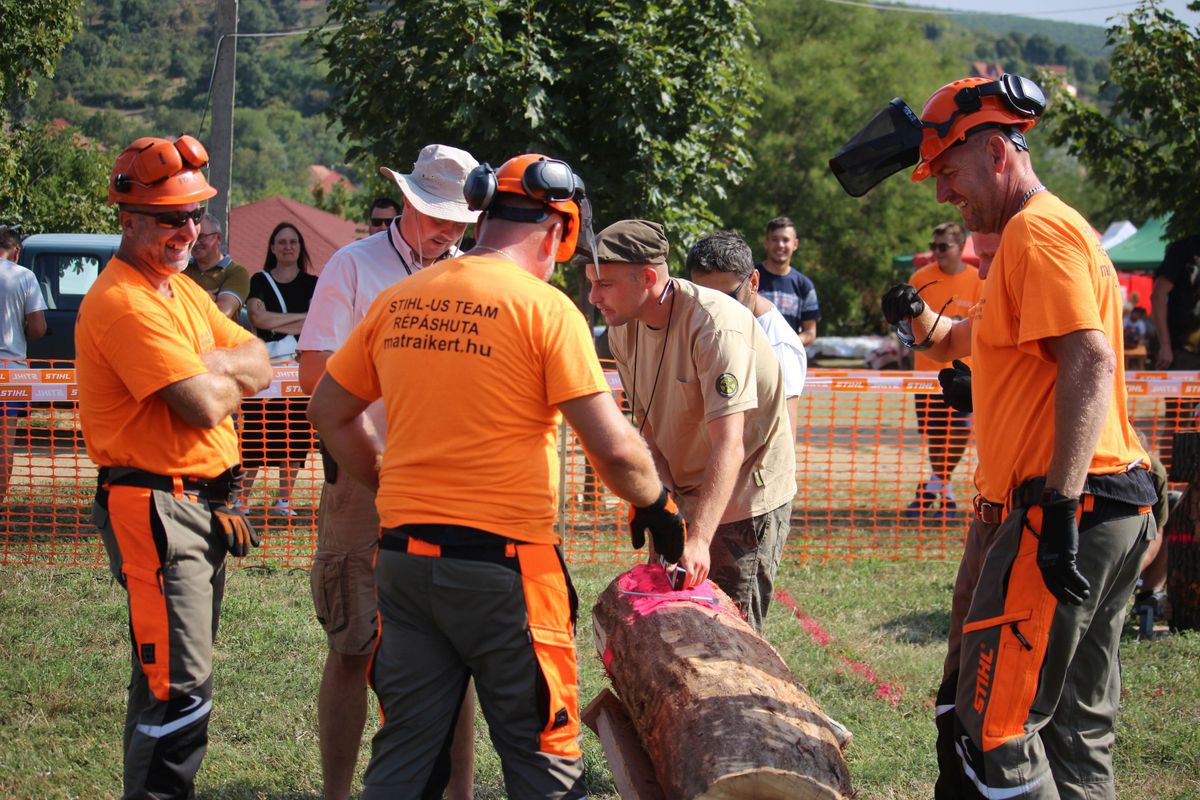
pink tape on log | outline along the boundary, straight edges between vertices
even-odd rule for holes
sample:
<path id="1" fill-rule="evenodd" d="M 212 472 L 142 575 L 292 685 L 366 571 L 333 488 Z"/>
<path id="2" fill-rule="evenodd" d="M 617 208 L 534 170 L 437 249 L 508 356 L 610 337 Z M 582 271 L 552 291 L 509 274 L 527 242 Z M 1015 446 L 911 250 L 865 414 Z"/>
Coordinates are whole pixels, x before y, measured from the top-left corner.
<path id="1" fill-rule="evenodd" d="M 664 570 L 659 565 L 641 564 L 618 577 L 618 589 L 622 592 L 638 592 L 662 596 L 651 597 L 635 595 L 626 595 L 630 602 L 636 615 L 645 617 L 666 605 L 688 603 L 712 611 L 741 617 L 736 608 L 725 608 L 718 604 L 694 599 L 696 597 L 715 597 L 713 585 L 709 580 L 700 585 L 677 591 L 673 590 Z"/>

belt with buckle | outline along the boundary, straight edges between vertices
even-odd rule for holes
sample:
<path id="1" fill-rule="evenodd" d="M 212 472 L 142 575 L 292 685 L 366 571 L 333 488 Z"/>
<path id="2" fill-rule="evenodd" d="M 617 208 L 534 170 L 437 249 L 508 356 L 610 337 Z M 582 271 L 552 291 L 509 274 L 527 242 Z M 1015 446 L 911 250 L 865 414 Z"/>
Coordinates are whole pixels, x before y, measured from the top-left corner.
<path id="1" fill-rule="evenodd" d="M 974 510 L 977 519 L 986 524 L 997 525 L 1002 522 L 1004 515 L 1004 503 L 994 503 L 986 500 L 980 495 L 975 495 L 973 502 Z"/>

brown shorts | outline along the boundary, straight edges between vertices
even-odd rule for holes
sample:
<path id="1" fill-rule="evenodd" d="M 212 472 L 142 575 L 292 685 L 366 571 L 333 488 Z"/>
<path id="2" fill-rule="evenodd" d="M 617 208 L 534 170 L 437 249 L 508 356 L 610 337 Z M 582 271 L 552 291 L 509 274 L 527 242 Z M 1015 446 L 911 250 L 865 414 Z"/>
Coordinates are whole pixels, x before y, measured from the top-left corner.
<path id="1" fill-rule="evenodd" d="M 310 579 L 316 617 L 326 632 L 330 650 L 349 655 L 369 655 L 373 648 L 377 633 L 376 613 L 377 607 L 373 564 L 380 524 L 376 510 L 374 493 L 346 474 L 335 484 L 324 483 L 318 517 L 318 543 L 311 570 Z"/>

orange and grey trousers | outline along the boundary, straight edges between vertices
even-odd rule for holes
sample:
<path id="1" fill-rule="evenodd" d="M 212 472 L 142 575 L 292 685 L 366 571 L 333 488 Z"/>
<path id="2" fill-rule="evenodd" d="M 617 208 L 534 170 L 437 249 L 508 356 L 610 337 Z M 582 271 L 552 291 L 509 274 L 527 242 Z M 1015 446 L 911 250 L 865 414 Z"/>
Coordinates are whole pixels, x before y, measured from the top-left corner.
<path id="1" fill-rule="evenodd" d="M 372 755 L 364 777 L 363 800 L 421 796 L 451 737 L 468 678 L 474 677 L 477 696 L 501 763 L 508 796 L 516 798 L 585 798 L 579 722 L 578 677 L 574 639 L 577 599 L 557 546 L 517 542 L 474 529 L 447 525 L 410 525 L 382 530 L 375 568 L 380 628 L 368 678 L 378 697 L 383 724 L 372 740 Z"/>
<path id="2" fill-rule="evenodd" d="M 1142 553 L 1156 528 L 1148 508 L 1087 495 L 1081 499 L 1078 568 L 1091 585 L 1091 597 L 1080 606 L 1062 605 L 1046 588 L 1036 561 L 1042 509 L 1030 501 L 1037 491 L 1017 491 L 1001 522 L 977 519 L 970 530 L 956 586 L 951 618 L 950 651 L 937 701 L 939 775 L 935 789 L 936 798 L 1007 798 L 1105 800 L 1115 798 L 1111 753 L 1120 688 L 1118 646 L 1128 601 L 1139 573 Z"/>
<path id="3" fill-rule="evenodd" d="M 109 557 L 111 571 L 127 592 L 132 661 L 124 735 L 123 798 L 193 798 L 195 776 L 207 747 L 207 730 L 212 701 L 212 654 L 224 588 L 226 547 L 224 536 L 214 535 L 208 498 L 214 490 L 211 482 L 168 477 L 122 468 L 103 470 L 93 514 Z"/>

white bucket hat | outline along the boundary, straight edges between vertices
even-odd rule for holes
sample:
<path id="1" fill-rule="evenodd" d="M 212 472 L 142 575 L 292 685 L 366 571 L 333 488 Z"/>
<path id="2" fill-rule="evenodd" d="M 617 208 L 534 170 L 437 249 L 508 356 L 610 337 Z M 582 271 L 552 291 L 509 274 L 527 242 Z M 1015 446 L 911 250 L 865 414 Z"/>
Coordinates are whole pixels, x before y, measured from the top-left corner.
<path id="1" fill-rule="evenodd" d="M 378 171 L 394 180 L 409 203 L 423 214 L 438 219 L 462 223 L 474 223 L 480 212 L 470 210 L 462 192 L 467 176 L 479 163 L 466 151 L 457 148 L 438 144 L 431 144 L 422 148 L 410 174 L 402 174 L 383 166 Z"/>

